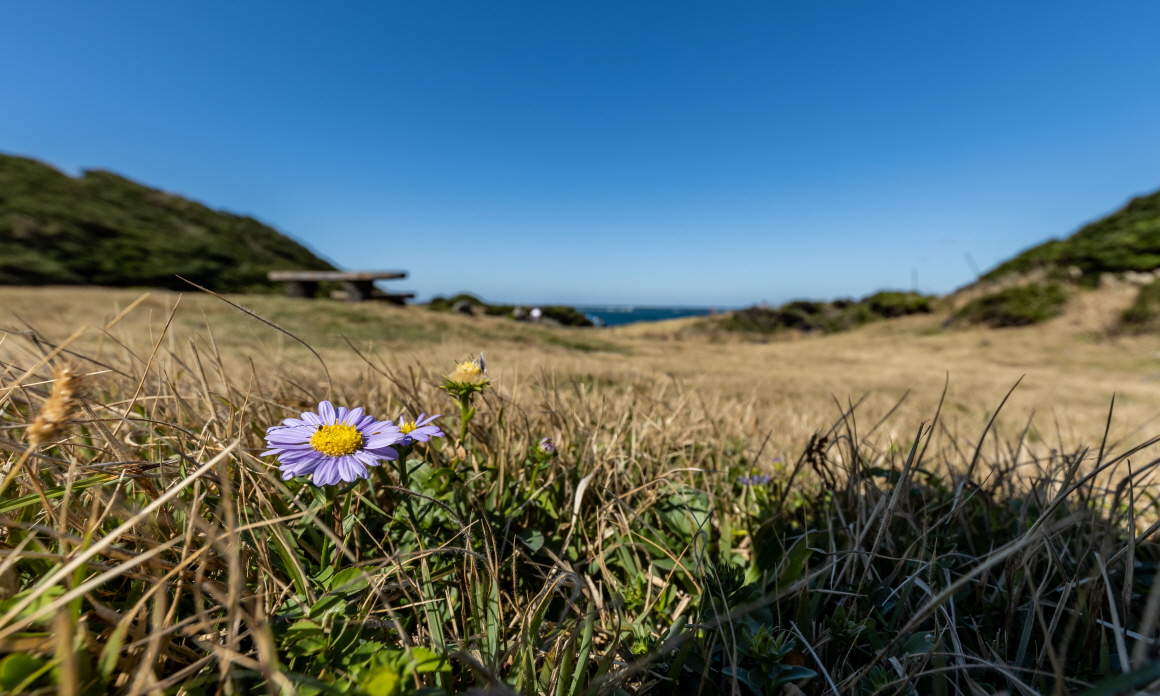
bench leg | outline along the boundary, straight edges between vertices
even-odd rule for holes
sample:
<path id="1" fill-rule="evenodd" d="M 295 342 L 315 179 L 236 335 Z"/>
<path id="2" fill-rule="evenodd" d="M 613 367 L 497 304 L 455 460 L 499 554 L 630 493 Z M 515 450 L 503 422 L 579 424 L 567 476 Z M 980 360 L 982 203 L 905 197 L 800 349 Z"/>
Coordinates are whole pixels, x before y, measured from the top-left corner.
<path id="1" fill-rule="evenodd" d="M 309 299 L 315 297 L 318 289 L 318 283 L 313 281 L 287 281 L 287 293 L 289 297 L 296 298 L 305 298 Z"/>
<path id="2" fill-rule="evenodd" d="M 367 300 L 371 298 L 373 290 L 373 281 L 343 281 L 343 288 L 346 294 L 346 300 L 349 302 L 359 302 Z"/>

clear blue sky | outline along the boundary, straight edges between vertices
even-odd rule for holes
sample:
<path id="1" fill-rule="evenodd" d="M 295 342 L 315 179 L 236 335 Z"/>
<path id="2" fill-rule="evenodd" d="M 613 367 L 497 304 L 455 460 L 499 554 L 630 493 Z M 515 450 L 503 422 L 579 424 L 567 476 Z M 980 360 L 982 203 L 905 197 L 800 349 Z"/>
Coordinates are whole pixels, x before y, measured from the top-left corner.
<path id="1" fill-rule="evenodd" d="M 1111 2 L 681 2 L 673 0 L 322 2 L 7 2 L 0 3 L 0 151 L 36 157 L 71 172 L 101 167 L 225 210 L 253 214 L 347 268 L 406 268 L 413 276 L 402 283 L 424 296 L 469 289 L 491 300 L 721 305 L 867 294 L 881 288 L 908 288 L 915 268 L 922 291 L 946 292 L 973 279 L 965 253 L 984 269 L 1037 242 L 1067 233 L 1160 185 L 1160 2 Z"/>

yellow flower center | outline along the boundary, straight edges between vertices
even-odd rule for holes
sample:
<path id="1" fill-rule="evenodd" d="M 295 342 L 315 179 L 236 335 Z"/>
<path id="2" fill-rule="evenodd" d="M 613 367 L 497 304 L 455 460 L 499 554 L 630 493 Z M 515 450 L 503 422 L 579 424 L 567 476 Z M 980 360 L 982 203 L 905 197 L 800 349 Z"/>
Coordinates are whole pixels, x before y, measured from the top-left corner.
<path id="1" fill-rule="evenodd" d="M 416 429 L 416 423 L 412 422 L 408 423 L 402 420 L 399 425 L 400 432 L 403 434 L 408 434 Z"/>
<path id="2" fill-rule="evenodd" d="M 310 445 L 317 451 L 326 455 L 335 457 L 352 454 L 363 446 L 365 441 L 363 436 L 354 426 L 343 424 L 320 426 L 310 439 Z"/>
<path id="3" fill-rule="evenodd" d="M 482 373 L 481 367 L 475 361 L 469 361 L 458 364 L 456 370 L 457 375 L 469 379 L 478 378 Z"/>

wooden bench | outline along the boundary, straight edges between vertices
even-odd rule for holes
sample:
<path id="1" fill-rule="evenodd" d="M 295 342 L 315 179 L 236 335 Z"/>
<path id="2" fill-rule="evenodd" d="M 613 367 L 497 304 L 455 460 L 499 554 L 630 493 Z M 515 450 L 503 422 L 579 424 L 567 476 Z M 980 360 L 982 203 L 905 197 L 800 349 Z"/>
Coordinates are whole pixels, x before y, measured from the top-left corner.
<path id="1" fill-rule="evenodd" d="M 406 278 L 408 273 L 401 271 L 268 271 L 268 280 L 286 282 L 289 297 L 312 298 L 317 294 L 319 282 L 328 281 L 341 282 L 348 302 L 359 302 L 376 297 L 375 292 L 374 281 Z M 383 294 L 382 298 L 396 304 L 404 304 L 406 299 L 414 298 L 413 292 L 404 294 Z"/>

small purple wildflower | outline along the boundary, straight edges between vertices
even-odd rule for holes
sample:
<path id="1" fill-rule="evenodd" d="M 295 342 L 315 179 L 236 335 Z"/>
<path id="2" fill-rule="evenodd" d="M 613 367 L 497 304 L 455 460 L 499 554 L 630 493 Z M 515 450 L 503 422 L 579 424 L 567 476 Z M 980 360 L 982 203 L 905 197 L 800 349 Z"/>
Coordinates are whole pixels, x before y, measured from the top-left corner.
<path id="1" fill-rule="evenodd" d="M 538 447 L 542 453 L 550 455 L 555 453 L 557 449 L 555 444 L 551 438 L 545 437 L 540 442 Z"/>
<path id="2" fill-rule="evenodd" d="M 398 419 L 398 425 L 402 438 L 398 444 L 402 446 L 410 446 L 416 441 L 427 442 L 433 437 L 444 437 L 445 435 L 438 426 L 429 424 L 442 414 L 437 414 L 423 419 L 427 414 L 423 413 L 413 421 L 408 423 L 401 414 Z"/>
<path id="3" fill-rule="evenodd" d="M 301 413 L 301 419 L 288 419 L 268 429 L 266 439 L 269 449 L 262 456 L 275 455 L 279 462 L 283 480 L 313 474 L 312 482 L 317 486 L 333 485 L 341 482 L 352 483 L 361 478 L 369 478 L 367 466 L 378 466 L 381 460 L 396 460 L 399 454 L 390 446 L 399 444 L 403 437 L 398 426 L 389 421 L 378 421 L 372 416 L 366 415 L 361 407 L 349 410 L 344 407 L 335 408 L 329 401 L 321 401 L 316 412 Z"/>
<path id="4" fill-rule="evenodd" d="M 741 485 L 756 486 L 768 484 L 772 479 L 771 475 L 761 474 L 748 477 L 744 476 L 738 478 L 738 483 Z"/>

